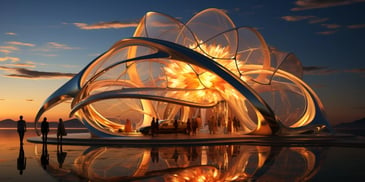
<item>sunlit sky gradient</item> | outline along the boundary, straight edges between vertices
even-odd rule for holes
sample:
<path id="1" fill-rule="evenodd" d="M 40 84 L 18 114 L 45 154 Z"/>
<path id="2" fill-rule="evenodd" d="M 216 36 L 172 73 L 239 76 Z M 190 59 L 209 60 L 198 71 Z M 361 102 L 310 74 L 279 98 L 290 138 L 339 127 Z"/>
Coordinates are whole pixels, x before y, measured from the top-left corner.
<path id="1" fill-rule="evenodd" d="M 328 120 L 333 124 L 355 120 L 365 117 L 365 57 L 365 0 L 338 0 L 334 1 L 306 0 L 283 0 L 279 2 L 270 0 L 247 0 L 243 1 L 231 0 L 168 1 L 162 0 L 118 1 L 107 0 L 79 1 L 66 0 L 62 1 L 28 0 L 0 0 L 0 120 L 11 118 L 17 120 L 22 113 L 27 121 L 33 121 L 39 108 L 47 97 L 97 56 L 107 50 L 118 40 L 132 36 L 138 22 L 148 11 L 156 11 L 175 17 L 183 22 L 187 21 L 196 13 L 207 8 L 217 8 L 225 10 L 237 26 L 250 26 L 258 29 L 270 46 L 285 51 L 295 53 L 305 67 L 304 80 L 317 92 L 323 103 L 327 112 Z M 68 109 L 66 105 L 45 114 L 50 121 L 55 121 L 60 117 L 67 119 Z"/>

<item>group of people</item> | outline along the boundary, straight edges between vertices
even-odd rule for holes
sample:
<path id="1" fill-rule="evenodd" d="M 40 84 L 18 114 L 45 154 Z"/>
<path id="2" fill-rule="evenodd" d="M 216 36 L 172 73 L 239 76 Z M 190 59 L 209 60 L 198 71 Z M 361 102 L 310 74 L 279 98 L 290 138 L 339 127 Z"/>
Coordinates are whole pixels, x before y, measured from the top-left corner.
<path id="1" fill-rule="evenodd" d="M 24 154 L 23 143 L 24 136 L 27 129 L 26 123 L 21 114 L 17 123 L 17 131 L 19 136 L 20 142 L 19 155 L 17 161 L 17 168 L 19 172 L 21 176 L 26 167 L 26 158 Z M 47 147 L 47 138 L 49 131 L 49 124 L 46 117 L 42 120 L 41 126 L 42 140 L 43 144 L 42 148 L 41 163 L 45 170 L 48 164 L 49 158 Z M 66 152 L 62 152 L 62 137 L 67 135 L 64 124 L 62 119 L 60 118 L 58 123 L 57 132 L 57 157 L 60 167 L 61 168 L 66 156 Z"/>
<path id="2" fill-rule="evenodd" d="M 158 133 L 159 133 L 159 120 L 157 117 L 155 120 L 154 116 L 151 122 L 151 127 L 150 132 L 151 130 L 151 135 L 153 136 Z"/>
<path id="3" fill-rule="evenodd" d="M 186 127 L 186 132 L 188 135 L 193 134 L 191 135 L 196 135 L 197 131 L 197 130 L 199 127 L 199 122 L 198 118 L 194 118 L 190 120 L 190 119 L 187 120 Z"/>
<path id="4" fill-rule="evenodd" d="M 22 114 L 19 118 L 19 120 L 17 123 L 17 131 L 19 135 L 21 146 L 23 143 L 24 135 L 27 130 L 25 119 L 24 121 Z M 41 123 L 41 129 L 42 139 L 43 143 L 47 143 L 47 139 L 49 131 L 49 122 L 48 122 L 46 117 L 45 116 L 43 120 Z M 58 142 L 62 142 L 62 137 L 67 135 L 64 124 L 62 119 L 60 118 L 58 123 L 57 132 L 57 140 Z"/>

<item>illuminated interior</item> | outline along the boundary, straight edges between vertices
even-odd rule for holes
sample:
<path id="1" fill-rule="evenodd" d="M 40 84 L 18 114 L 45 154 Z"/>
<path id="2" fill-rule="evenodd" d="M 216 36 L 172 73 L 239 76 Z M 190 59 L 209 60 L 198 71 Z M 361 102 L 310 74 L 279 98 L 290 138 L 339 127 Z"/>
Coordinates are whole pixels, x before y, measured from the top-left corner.
<path id="1" fill-rule="evenodd" d="M 75 116 L 83 122 L 93 135 L 101 137 L 134 135 L 142 128 L 150 125 L 152 118 L 158 118 L 162 120 L 171 120 L 178 119 L 185 123 L 189 119 L 200 117 L 203 123 L 199 129 L 202 133 L 207 126 L 208 121 L 213 117 L 219 122 L 216 133 L 223 133 L 228 130 L 236 133 L 247 134 L 272 135 L 283 135 L 310 132 L 316 133 L 330 127 L 325 117 L 323 105 L 314 91 L 301 79 L 303 74 L 301 62 L 292 54 L 269 48 L 262 36 L 256 29 L 249 27 L 236 27 L 230 18 L 221 10 L 212 8 L 201 11 L 191 18 L 186 24 L 170 16 L 154 12 L 148 12 L 141 20 L 132 38 L 123 39 L 114 44 L 111 48 L 94 60 L 72 79 L 53 93 L 43 104 L 36 117 L 36 128 L 39 119 L 45 112 L 61 102 L 72 99 L 70 116 Z M 232 121 L 234 117 L 240 127 L 233 128 Z M 131 126 L 132 131 L 126 130 L 127 119 Z"/>

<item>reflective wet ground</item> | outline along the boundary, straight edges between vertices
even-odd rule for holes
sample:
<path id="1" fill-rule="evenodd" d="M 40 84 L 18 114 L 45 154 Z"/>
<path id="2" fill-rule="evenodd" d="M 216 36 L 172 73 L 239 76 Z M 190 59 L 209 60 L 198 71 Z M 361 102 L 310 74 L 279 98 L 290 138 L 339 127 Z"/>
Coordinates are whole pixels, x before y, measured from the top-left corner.
<path id="1" fill-rule="evenodd" d="M 364 169 L 365 159 L 363 145 L 354 146 L 348 145 L 297 145 L 293 144 L 273 145 L 240 144 L 224 145 L 206 145 L 160 146 L 156 145 L 152 146 L 129 147 L 121 145 L 106 146 L 102 145 L 88 146 L 47 144 L 47 145 L 25 142 L 23 146 L 23 154 L 20 145 L 18 136 L 15 130 L 0 130 L 0 172 L 1 170 L 0 181 L 27 181 L 31 179 L 39 181 L 160 181 L 198 181 L 199 179 L 209 181 L 247 181 L 251 180 L 262 181 L 363 181 L 365 177 Z M 31 137 L 35 135 L 33 131 L 28 131 L 26 137 Z"/>

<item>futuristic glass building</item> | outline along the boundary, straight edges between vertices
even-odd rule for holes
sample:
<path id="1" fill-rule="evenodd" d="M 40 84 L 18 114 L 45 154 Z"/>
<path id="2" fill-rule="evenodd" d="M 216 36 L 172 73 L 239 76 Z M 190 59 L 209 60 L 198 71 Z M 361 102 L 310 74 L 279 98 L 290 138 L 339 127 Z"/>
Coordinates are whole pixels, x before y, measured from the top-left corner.
<path id="1" fill-rule="evenodd" d="M 104 53 L 94 60 L 69 81 L 53 93 L 42 105 L 35 119 L 36 127 L 39 119 L 45 112 L 61 102 L 72 99 L 70 116 L 77 116 L 94 136 L 121 136 L 130 134 L 126 129 L 126 120 L 130 121 L 133 130 L 150 125 L 152 118 L 158 118 L 162 120 L 180 120 L 184 122 L 191 118 L 200 117 L 201 121 L 200 130 L 205 128 L 209 120 L 217 120 L 220 128 L 232 128 L 232 117 L 238 122 L 235 132 L 245 134 L 278 135 L 294 134 L 306 132 L 317 132 L 330 127 L 324 115 L 323 105 L 314 91 L 301 79 L 303 72 L 301 63 L 292 53 L 285 53 L 275 49 L 270 49 L 259 32 L 251 27 L 237 27 L 225 13 L 218 9 L 207 9 L 198 13 L 186 23 L 164 14 L 149 11 L 141 20 L 134 33 L 133 37 L 120 40 Z"/>

